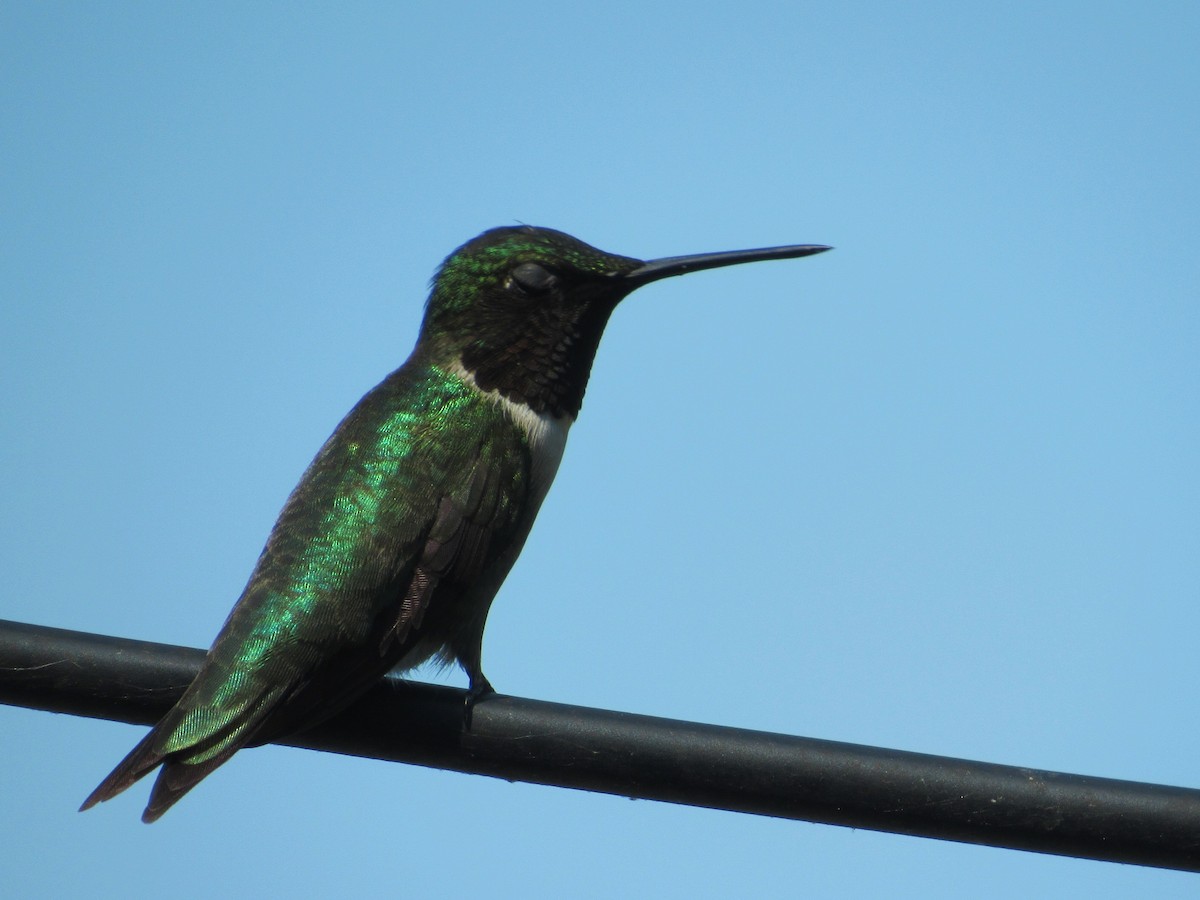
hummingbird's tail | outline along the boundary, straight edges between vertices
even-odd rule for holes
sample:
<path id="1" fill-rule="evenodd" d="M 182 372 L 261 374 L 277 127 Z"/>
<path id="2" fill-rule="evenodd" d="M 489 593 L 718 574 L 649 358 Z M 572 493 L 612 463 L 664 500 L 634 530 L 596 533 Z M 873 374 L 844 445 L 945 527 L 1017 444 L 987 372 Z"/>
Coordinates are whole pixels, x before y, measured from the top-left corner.
<path id="1" fill-rule="evenodd" d="M 79 811 L 84 811 L 119 794 L 160 765 L 160 770 L 141 820 L 147 823 L 155 821 L 188 791 L 255 737 L 264 721 L 276 707 L 284 690 L 278 687 L 243 705 L 229 716 L 216 719 L 191 707 L 188 694 L 145 736 L 85 800 Z"/>
<path id="2" fill-rule="evenodd" d="M 119 794 L 146 775 L 160 764 L 165 757 L 154 749 L 158 730 L 157 726 L 149 732 L 101 783 L 97 786 L 80 807 L 80 811 L 84 811 Z"/>
<path id="3" fill-rule="evenodd" d="M 141 820 L 147 824 L 155 821 L 194 786 L 233 755 L 241 745 L 235 746 L 213 757 L 197 763 L 189 763 L 170 758 L 155 749 L 158 728 L 151 731 L 100 784 L 81 805 L 80 811 L 84 811 L 121 793 L 161 764 L 162 766 L 151 792 L 147 806 Z"/>

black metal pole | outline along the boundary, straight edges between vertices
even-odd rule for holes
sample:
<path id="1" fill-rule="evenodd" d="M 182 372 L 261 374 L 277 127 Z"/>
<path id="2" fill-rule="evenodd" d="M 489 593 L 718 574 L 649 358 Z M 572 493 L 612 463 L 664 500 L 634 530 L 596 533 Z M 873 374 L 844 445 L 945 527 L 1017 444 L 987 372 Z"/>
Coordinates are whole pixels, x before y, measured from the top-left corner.
<path id="1" fill-rule="evenodd" d="M 684 722 L 493 695 L 476 704 L 469 731 L 463 728 L 463 691 L 388 678 L 340 716 L 284 744 L 627 796 L 1040 852 L 1200 872 L 1200 790 L 1041 771 L 841 743 Z M 178 698 L 197 670 L 204 651 L 0 621 L 0 703 L 141 724 L 155 722 Z"/>

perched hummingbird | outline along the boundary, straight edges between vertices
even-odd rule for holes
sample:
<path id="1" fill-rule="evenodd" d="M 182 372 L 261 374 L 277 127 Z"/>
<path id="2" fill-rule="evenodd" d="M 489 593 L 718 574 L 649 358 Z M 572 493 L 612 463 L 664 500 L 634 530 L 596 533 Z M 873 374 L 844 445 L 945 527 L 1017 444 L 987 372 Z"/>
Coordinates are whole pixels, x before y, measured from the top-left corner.
<path id="1" fill-rule="evenodd" d="M 819 245 L 798 245 L 643 261 L 606 253 L 556 230 L 519 225 L 489 230 L 451 253 L 435 276 L 418 340 L 408 361 L 362 398 L 322 447 L 285 504 L 243 592 L 185 694 L 84 802 L 82 810 L 113 797 L 162 764 L 142 820 L 151 823 L 236 751 L 306 729 L 342 709 L 392 669 L 408 670 L 431 658 L 461 664 L 470 679 L 469 701 L 493 690 L 481 669 L 481 642 L 490 603 L 518 555 L 560 463 L 570 425 L 578 414 L 602 331 L 616 305 L 634 289 L 667 276 L 745 262 L 808 256 L 831 248 Z"/>

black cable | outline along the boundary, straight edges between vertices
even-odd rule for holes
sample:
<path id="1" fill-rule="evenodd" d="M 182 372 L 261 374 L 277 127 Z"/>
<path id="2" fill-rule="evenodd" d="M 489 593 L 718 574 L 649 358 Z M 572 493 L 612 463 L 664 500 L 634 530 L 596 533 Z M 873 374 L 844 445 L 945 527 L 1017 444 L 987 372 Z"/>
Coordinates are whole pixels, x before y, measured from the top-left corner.
<path id="1" fill-rule="evenodd" d="M 464 729 L 464 691 L 388 678 L 337 718 L 283 743 L 308 748 L 489 775 L 502 778 L 715 808 L 1040 852 L 1200 872 L 1200 790 L 1025 769 L 893 750 L 677 721 L 493 695 L 476 703 L 469 730 Z M 0 703 L 142 724 L 154 723 L 169 709 L 195 674 L 204 653 L 198 650 L 0 621 Z"/>

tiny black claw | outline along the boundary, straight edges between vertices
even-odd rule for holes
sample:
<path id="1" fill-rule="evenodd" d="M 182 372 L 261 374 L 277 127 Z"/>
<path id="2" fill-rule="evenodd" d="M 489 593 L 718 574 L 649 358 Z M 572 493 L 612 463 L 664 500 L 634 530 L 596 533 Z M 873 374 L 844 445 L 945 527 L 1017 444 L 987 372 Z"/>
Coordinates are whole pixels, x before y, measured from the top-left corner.
<path id="1" fill-rule="evenodd" d="M 482 674 L 472 680 L 465 697 L 463 724 L 464 730 L 470 731 L 475 703 L 483 697 L 496 692 L 488 680 Z"/>

